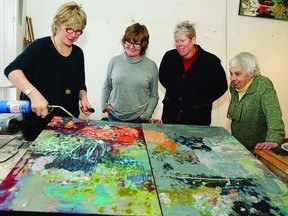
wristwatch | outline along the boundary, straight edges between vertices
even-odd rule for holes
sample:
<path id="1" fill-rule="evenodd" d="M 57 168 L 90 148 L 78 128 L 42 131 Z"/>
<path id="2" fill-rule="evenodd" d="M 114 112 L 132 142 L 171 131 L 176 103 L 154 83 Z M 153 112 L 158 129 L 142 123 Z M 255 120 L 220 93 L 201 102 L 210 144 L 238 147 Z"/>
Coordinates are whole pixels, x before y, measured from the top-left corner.
<path id="1" fill-rule="evenodd" d="M 34 88 L 26 89 L 24 92 L 24 94 L 28 96 L 35 88 L 33 87 Z"/>

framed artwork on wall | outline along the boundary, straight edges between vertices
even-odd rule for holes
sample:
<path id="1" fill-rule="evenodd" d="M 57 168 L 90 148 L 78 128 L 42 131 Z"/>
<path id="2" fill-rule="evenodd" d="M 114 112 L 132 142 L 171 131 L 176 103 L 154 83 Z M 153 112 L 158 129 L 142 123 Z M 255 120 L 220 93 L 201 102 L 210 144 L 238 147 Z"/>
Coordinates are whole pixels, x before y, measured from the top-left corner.
<path id="1" fill-rule="evenodd" d="M 288 21 L 288 0 L 240 0 L 239 6 L 239 10 L 238 14 L 241 15 L 245 16 L 258 17 L 274 19 L 280 20 L 284 20 Z"/>

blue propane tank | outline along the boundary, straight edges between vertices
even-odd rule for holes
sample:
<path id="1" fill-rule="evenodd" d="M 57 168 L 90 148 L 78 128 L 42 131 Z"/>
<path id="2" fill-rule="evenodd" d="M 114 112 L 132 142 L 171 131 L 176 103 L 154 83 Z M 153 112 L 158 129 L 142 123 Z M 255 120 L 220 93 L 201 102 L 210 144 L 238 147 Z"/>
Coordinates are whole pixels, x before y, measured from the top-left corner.
<path id="1" fill-rule="evenodd" d="M 31 111 L 31 105 L 30 101 L 26 100 L 0 100 L 0 113 L 30 113 Z"/>

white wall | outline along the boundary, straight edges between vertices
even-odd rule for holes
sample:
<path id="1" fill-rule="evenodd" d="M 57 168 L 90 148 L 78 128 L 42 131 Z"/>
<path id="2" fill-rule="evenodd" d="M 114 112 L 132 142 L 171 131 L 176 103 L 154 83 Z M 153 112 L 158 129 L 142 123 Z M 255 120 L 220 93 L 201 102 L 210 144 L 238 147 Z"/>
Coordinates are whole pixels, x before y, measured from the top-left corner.
<path id="1" fill-rule="evenodd" d="M 228 1 L 227 9 L 228 7 L 227 20 L 227 53 L 228 59 L 232 58 L 237 53 L 241 51 L 249 51 L 257 56 L 262 74 L 269 77 L 273 82 L 278 95 L 283 114 L 283 118 L 286 128 L 286 137 L 288 137 L 288 96 L 287 98 L 288 89 L 288 21 L 275 20 L 271 19 L 242 16 L 237 16 L 238 4 L 238 0 Z"/>
<path id="2" fill-rule="evenodd" d="M 288 102 L 287 97 L 288 73 L 288 22 L 261 18 L 238 16 L 239 0 L 153 0 L 139 1 L 125 0 L 119 1 L 113 0 L 78 0 L 77 3 L 81 3 L 88 16 L 88 23 L 83 35 L 79 38 L 76 44 L 82 48 L 85 54 L 86 74 L 89 100 L 97 111 L 88 118 L 99 119 L 106 114 L 101 114 L 100 101 L 102 84 L 105 77 L 107 64 L 110 58 L 123 52 L 120 42 L 126 27 L 136 22 L 147 25 L 150 35 L 150 43 L 147 52 L 147 56 L 155 61 L 159 65 L 163 55 L 168 50 L 174 48 L 173 30 L 177 22 L 185 20 L 192 20 L 196 25 L 197 41 L 204 49 L 217 55 L 221 60 L 223 66 L 227 73 L 227 77 L 229 81 L 229 74 L 227 62 L 240 51 L 249 51 L 257 56 L 262 70 L 262 74 L 270 77 L 274 83 L 277 90 L 283 112 L 284 122 L 288 123 Z M 32 17 L 35 38 L 51 35 L 51 25 L 53 17 L 58 7 L 66 1 L 58 0 L 41 1 L 37 0 L 27 0 L 27 15 Z M 222 126 L 229 130 L 229 121 L 226 117 L 229 100 L 228 91 L 224 96 L 214 103 L 212 125 Z M 165 91 L 160 84 L 159 89 L 160 100 L 154 114 L 154 118 L 160 118 L 162 110 L 162 101 Z"/>

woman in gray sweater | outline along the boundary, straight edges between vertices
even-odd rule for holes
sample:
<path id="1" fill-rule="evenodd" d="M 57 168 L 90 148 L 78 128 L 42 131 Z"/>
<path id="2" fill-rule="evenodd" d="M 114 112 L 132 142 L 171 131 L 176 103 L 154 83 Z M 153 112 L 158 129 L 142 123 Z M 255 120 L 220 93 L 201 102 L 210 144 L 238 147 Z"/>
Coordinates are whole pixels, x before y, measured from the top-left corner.
<path id="1" fill-rule="evenodd" d="M 272 149 L 278 147 L 283 141 L 285 136 L 284 123 L 282 119 L 282 114 L 276 91 L 270 79 L 261 75 L 257 60 L 255 56 L 246 52 L 240 53 L 230 60 L 229 64 L 230 68 L 230 78 L 231 82 L 230 87 L 231 99 L 228 111 L 228 116 L 232 121 L 231 126 L 232 134 L 249 150 L 254 154 L 254 149 Z"/>
<path id="2" fill-rule="evenodd" d="M 108 121 L 115 121 L 137 123 L 147 123 L 151 117 L 157 105 L 159 99 L 158 92 L 158 69 L 156 63 L 145 56 L 146 51 L 149 43 L 149 35 L 146 26 L 136 23 L 128 27 L 127 27 L 121 41 L 125 51 L 124 53 L 114 57 L 109 61 L 106 78 L 102 88 L 101 103 L 102 111 L 108 113 Z"/>

